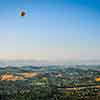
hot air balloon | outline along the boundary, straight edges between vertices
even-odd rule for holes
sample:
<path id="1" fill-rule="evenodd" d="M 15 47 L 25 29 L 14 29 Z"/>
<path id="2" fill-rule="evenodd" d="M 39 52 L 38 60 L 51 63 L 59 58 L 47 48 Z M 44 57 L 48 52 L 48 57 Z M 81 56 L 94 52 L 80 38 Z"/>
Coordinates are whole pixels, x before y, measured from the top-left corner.
<path id="1" fill-rule="evenodd" d="M 24 11 L 20 11 L 19 15 L 22 17 L 26 15 L 26 13 Z"/>

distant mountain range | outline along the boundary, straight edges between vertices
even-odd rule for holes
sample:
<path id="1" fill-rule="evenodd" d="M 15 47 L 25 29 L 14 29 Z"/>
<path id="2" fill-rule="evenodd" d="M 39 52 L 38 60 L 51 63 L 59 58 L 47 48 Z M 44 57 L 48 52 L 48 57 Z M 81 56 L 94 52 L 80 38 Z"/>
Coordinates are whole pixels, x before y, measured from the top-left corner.
<path id="1" fill-rule="evenodd" d="M 60 61 L 62 60 L 58 61 L 59 60 L 55 61 L 57 60 L 53 61 L 41 60 L 0 60 L 0 67 L 13 66 L 18 66 L 16 67 L 23 66 L 31 66 L 29 65 L 34 66 L 39 66 L 52 65 L 73 65 L 86 64 L 86 65 L 89 64 L 100 64 L 100 60 L 68 60 L 64 61 L 66 60 Z"/>

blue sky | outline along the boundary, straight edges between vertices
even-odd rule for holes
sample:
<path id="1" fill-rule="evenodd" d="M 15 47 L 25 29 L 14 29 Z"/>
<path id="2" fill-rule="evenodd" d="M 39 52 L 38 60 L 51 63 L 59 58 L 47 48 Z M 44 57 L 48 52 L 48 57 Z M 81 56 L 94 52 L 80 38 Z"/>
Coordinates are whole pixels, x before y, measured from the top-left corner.
<path id="1" fill-rule="evenodd" d="M 100 5 L 100 1 L 98 0 L 0 0 L 0 13 L 1 11 L 0 18 L 0 59 L 29 59 L 50 60 L 80 60 L 80 59 L 84 60 L 84 59 L 88 60 L 93 59 L 97 60 L 100 59 L 100 44 L 99 46 L 100 40 Z M 22 9 L 26 12 L 26 16 L 25 17 L 21 17 L 20 18 L 19 13 Z"/>

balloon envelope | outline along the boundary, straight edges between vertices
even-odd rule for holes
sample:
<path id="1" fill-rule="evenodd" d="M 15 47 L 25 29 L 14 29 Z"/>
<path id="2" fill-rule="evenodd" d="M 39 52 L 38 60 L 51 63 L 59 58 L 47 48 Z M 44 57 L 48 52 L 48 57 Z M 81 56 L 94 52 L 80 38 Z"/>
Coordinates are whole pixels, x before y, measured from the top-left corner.
<path id="1" fill-rule="evenodd" d="M 25 16 L 26 13 L 24 11 L 20 11 L 19 15 L 21 16 Z"/>

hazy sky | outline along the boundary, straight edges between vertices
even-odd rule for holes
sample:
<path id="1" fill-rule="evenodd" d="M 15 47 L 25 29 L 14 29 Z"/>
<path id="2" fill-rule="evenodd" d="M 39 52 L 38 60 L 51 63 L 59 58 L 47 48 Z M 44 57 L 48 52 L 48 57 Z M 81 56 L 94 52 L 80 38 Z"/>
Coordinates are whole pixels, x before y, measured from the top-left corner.
<path id="1" fill-rule="evenodd" d="M 78 59 L 76 60 L 85 59 L 100 59 L 100 0 L 0 0 L 0 59 L 29 59 L 50 60 L 71 60 Z M 19 15 L 19 11 L 23 9 L 26 13 L 26 17 L 20 17 Z"/>

